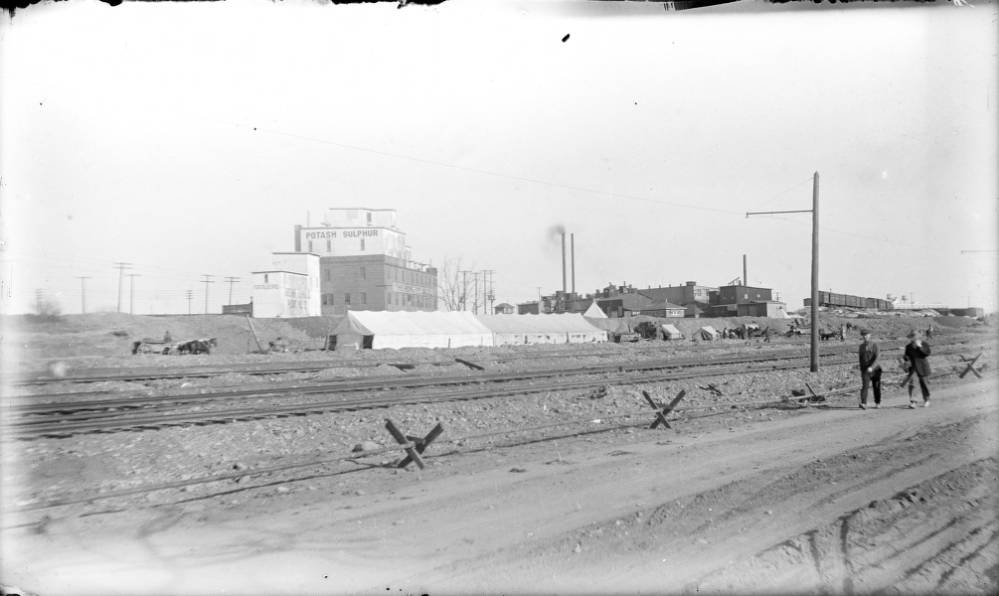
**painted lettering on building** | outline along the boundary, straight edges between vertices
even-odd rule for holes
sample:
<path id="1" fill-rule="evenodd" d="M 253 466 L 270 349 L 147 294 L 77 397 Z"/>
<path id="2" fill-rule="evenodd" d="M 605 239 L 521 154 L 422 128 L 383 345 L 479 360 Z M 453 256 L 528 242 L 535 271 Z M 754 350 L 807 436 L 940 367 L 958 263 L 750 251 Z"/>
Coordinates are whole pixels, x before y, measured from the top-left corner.
<path id="1" fill-rule="evenodd" d="M 375 237 L 379 236 L 379 229 L 356 229 L 352 230 L 312 230 L 304 232 L 306 240 L 317 240 L 343 238 L 356 238 Z"/>

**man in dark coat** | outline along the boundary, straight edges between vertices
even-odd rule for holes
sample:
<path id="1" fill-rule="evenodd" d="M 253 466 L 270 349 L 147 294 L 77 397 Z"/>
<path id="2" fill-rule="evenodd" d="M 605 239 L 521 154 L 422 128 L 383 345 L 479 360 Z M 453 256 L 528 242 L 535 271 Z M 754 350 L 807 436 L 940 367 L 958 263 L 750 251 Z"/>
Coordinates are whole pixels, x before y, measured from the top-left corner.
<path id="1" fill-rule="evenodd" d="M 861 333 L 863 340 L 859 348 L 859 365 L 862 381 L 860 400 L 860 409 L 866 409 L 868 391 L 869 387 L 873 387 L 874 403 L 874 408 L 879 408 L 881 401 L 881 385 L 882 367 L 877 363 L 878 353 L 878 345 L 871 340 L 871 332 L 867 329 L 862 329 Z"/>
<path id="2" fill-rule="evenodd" d="M 911 340 L 906 346 L 904 352 L 904 358 L 908 371 L 907 382 L 908 380 L 909 408 L 915 408 L 916 404 L 913 398 L 914 387 L 913 376 L 917 377 L 922 395 L 924 408 L 930 406 L 930 392 L 926 380 L 931 373 L 930 367 L 927 358 L 931 352 L 930 345 L 920 339 L 917 332 L 914 330 L 909 332 L 907 337 Z"/>

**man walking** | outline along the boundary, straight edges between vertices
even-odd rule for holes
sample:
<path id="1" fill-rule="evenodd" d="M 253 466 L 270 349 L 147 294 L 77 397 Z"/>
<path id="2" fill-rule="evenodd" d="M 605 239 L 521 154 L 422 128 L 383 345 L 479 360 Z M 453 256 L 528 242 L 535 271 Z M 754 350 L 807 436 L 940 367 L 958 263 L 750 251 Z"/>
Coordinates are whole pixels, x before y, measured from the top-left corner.
<path id="1" fill-rule="evenodd" d="M 868 391 L 869 387 L 873 387 L 874 403 L 874 408 L 880 408 L 881 398 L 881 385 L 882 367 L 877 363 L 878 353 L 878 345 L 871 340 L 871 332 L 867 329 L 861 329 L 862 342 L 859 348 L 859 364 L 862 381 L 860 404 L 860 409 L 866 409 Z"/>
<path id="2" fill-rule="evenodd" d="M 911 341 L 905 346 L 904 359 L 907 365 L 908 375 L 905 380 L 908 382 L 909 408 L 915 408 L 916 404 L 913 398 L 914 387 L 913 376 L 917 377 L 922 395 L 924 407 L 930 407 L 930 392 L 926 380 L 931 373 L 930 367 L 927 358 L 931 352 L 930 345 L 920 340 L 916 331 L 912 329 L 907 336 Z"/>

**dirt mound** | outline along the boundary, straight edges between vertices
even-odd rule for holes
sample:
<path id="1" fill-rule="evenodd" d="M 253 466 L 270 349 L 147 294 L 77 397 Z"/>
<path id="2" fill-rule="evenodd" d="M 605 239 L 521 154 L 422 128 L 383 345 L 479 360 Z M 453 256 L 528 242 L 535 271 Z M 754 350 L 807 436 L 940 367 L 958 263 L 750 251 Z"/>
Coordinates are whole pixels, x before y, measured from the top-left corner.
<path id="1" fill-rule="evenodd" d="M 29 316 L 7 316 L 2 319 L 4 345 L 16 353 L 7 355 L 19 360 L 43 360 L 49 358 L 68 358 L 90 356 L 113 356 L 130 354 L 133 342 L 147 338 L 162 339 L 168 331 L 173 341 L 212 337 L 217 338 L 218 346 L 212 351 L 223 354 L 244 354 L 258 349 L 246 317 L 227 315 L 132 315 L 116 313 L 94 313 L 44 318 Z M 270 341 L 282 338 L 291 350 L 317 349 L 322 347 L 326 336 L 339 320 L 335 317 L 311 317 L 299 319 L 253 319 L 252 324 L 261 345 L 266 349 Z"/>

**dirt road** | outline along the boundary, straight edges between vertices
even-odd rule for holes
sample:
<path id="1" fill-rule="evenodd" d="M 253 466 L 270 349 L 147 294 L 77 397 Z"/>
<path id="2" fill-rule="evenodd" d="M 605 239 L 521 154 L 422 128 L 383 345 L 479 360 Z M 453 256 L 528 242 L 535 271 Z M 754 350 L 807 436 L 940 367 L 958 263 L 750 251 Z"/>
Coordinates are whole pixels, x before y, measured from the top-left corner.
<path id="1" fill-rule="evenodd" d="M 124 593 L 175 594 L 226 593 L 625 593 L 778 590 L 848 593 L 890 589 L 963 593 L 996 590 L 999 546 L 996 535 L 999 400 L 995 378 L 937 390 L 932 408 L 909 410 L 897 395 L 883 409 L 863 411 L 847 406 L 693 435 L 678 422 L 675 431 L 649 431 L 605 439 L 584 438 L 434 461 L 424 473 L 366 470 L 383 476 L 378 491 L 346 494 L 329 480 L 315 479 L 310 490 L 233 502 L 202 501 L 83 517 L 67 516 L 4 534 L 5 582 L 42 594 Z"/>

